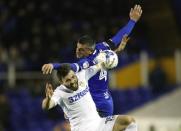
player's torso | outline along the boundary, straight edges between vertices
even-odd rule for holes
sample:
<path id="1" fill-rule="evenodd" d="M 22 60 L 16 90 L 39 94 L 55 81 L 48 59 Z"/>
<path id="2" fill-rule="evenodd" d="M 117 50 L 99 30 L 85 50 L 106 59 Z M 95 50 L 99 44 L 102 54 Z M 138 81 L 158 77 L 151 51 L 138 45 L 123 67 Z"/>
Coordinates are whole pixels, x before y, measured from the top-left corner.
<path id="1" fill-rule="evenodd" d="M 104 116 L 104 117 L 107 116 L 113 115 L 113 103 L 111 95 L 108 88 L 108 78 L 107 78 L 108 76 L 107 71 L 106 71 L 103 70 L 99 72 L 89 80 L 89 89 L 92 97 L 96 105 L 96 107 L 99 112 L 101 117 Z"/>
<path id="2" fill-rule="evenodd" d="M 113 114 L 113 103 L 112 98 L 109 91 L 108 85 L 108 71 L 104 69 L 101 69 L 100 71 L 95 74 L 92 78 L 90 78 L 88 82 L 90 90 L 91 95 L 96 105 L 98 111 L 101 112 L 102 116 L 108 116 Z M 100 43 L 99 42 L 96 46 L 96 49 L 93 55 L 91 56 L 94 57 L 102 51 L 110 49 L 109 48 L 109 46 L 104 42 Z"/>
<path id="3" fill-rule="evenodd" d="M 84 81 L 85 77 L 81 77 L 81 75 L 78 75 L 79 83 L 79 88 L 78 90 L 71 93 L 62 92 L 62 95 L 61 93 L 63 100 L 62 98 L 61 106 L 67 116 L 68 117 L 72 128 L 77 128 L 81 126 L 90 121 L 92 121 L 99 120 L 99 116 L 96 110 L 96 107 L 93 101 L 89 91 L 89 88 L 85 80 Z"/>
<path id="4" fill-rule="evenodd" d="M 107 99 L 110 97 L 106 95 L 108 91 L 108 74 L 107 70 L 101 69 L 101 71 L 97 72 L 93 77 L 89 79 L 88 83 L 90 88 L 91 95 L 94 97 L 105 97 L 103 98 Z"/>
<path id="5" fill-rule="evenodd" d="M 93 77 L 89 79 L 88 83 L 90 92 L 93 99 L 96 105 L 97 109 L 98 110 L 104 112 L 105 112 L 106 115 L 104 116 L 112 115 L 113 111 L 113 104 L 112 99 L 109 92 L 108 85 L 108 74 L 107 70 L 101 69 L 101 71 L 97 72 Z M 95 51 L 89 56 L 85 58 L 87 59 L 82 59 L 82 61 L 81 61 L 83 64 L 82 68 L 85 68 L 89 66 L 89 64 L 85 61 L 89 60 L 89 62 L 93 62 L 94 64 L 98 63 L 96 61 L 96 57 L 101 51 L 108 50 L 109 48 L 109 46 L 104 42 L 96 44 L 96 46 Z"/>
<path id="6" fill-rule="evenodd" d="M 104 99 L 109 99 L 110 96 L 108 90 L 108 71 L 104 69 L 101 69 L 100 71 L 96 73 L 93 77 L 89 79 L 88 83 L 90 88 L 91 95 L 92 95 L 94 100 L 98 100 L 99 102 L 99 99 L 106 98 Z M 96 46 L 96 50 L 95 50 L 96 52 L 94 54 L 95 56 L 101 52 L 102 51 L 109 49 L 108 45 L 104 42 L 100 43 L 99 42 Z"/>

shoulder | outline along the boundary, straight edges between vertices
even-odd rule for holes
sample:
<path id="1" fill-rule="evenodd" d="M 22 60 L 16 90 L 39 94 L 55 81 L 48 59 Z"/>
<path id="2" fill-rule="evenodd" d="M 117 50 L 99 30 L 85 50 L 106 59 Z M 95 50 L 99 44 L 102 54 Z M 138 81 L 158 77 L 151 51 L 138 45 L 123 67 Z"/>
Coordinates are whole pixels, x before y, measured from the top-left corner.
<path id="1" fill-rule="evenodd" d="M 86 69 L 81 70 L 80 72 L 76 73 L 76 77 L 77 76 L 79 80 L 81 80 L 85 78 L 85 73 Z"/>
<path id="2" fill-rule="evenodd" d="M 110 48 L 108 44 L 104 41 L 105 42 L 100 42 L 96 44 L 96 50 L 106 50 Z"/>
<path id="3" fill-rule="evenodd" d="M 55 88 L 57 89 L 54 90 L 54 94 L 60 94 L 61 93 L 62 85 L 59 86 Z"/>
<path id="4" fill-rule="evenodd" d="M 82 66 L 83 70 L 84 69 L 89 67 L 89 64 L 90 58 L 83 58 L 79 60 L 78 64 Z"/>
<path id="5" fill-rule="evenodd" d="M 67 89 L 64 85 L 61 85 L 57 87 L 54 92 L 58 94 L 68 93 L 72 93 L 71 90 Z"/>
<path id="6" fill-rule="evenodd" d="M 63 87 L 63 85 L 60 85 L 56 87 L 55 91 L 58 91 L 62 89 Z"/>

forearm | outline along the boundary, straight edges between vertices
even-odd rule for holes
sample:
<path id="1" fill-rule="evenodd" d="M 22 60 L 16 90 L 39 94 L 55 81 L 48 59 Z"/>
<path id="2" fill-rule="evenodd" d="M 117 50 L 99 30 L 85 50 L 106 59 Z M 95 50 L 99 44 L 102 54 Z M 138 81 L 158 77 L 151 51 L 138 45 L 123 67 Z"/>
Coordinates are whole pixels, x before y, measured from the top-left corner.
<path id="1" fill-rule="evenodd" d="M 119 54 L 124 50 L 122 50 L 118 48 L 113 51 L 117 54 Z"/>
<path id="2" fill-rule="evenodd" d="M 114 36 L 110 39 L 112 42 L 112 44 L 113 42 L 115 47 L 119 46 L 120 43 L 122 39 L 125 34 L 129 35 L 133 29 L 135 25 L 136 22 L 132 20 L 129 20 L 129 21 L 126 26 L 125 26 L 118 31 L 115 36 Z"/>
<path id="3" fill-rule="evenodd" d="M 88 80 L 92 77 L 103 68 L 103 63 L 101 63 L 103 62 L 99 63 L 95 65 L 90 67 L 91 68 L 86 69 L 86 73 L 84 73 L 88 75 L 85 76 L 86 80 Z"/>
<path id="4" fill-rule="evenodd" d="M 119 45 L 120 46 L 113 51 L 117 54 L 121 53 L 124 49 L 125 47 L 127 42 L 123 42 Z M 123 37 L 123 39 L 124 39 L 124 38 Z"/>
<path id="5" fill-rule="evenodd" d="M 53 106 L 53 105 L 50 98 L 47 97 L 43 99 L 42 104 L 42 109 L 44 110 L 48 110 L 54 107 Z"/>
<path id="6" fill-rule="evenodd" d="M 66 63 L 67 64 L 69 64 L 72 70 L 76 72 L 79 70 L 79 65 L 75 63 Z M 53 69 L 58 69 L 63 65 L 61 64 L 65 64 L 65 63 L 52 63 L 53 67 Z"/>
<path id="7" fill-rule="evenodd" d="M 61 67 L 61 64 L 59 63 L 52 63 L 53 67 L 53 69 L 57 69 Z"/>
<path id="8" fill-rule="evenodd" d="M 67 64 L 69 64 L 71 68 L 74 72 L 78 72 L 82 70 L 82 69 L 86 69 L 89 68 L 89 67 L 94 65 L 98 63 L 94 63 L 92 58 L 91 60 L 87 58 L 83 58 L 85 59 L 82 59 L 75 63 L 66 63 Z M 52 63 L 53 67 L 53 69 L 57 69 L 61 68 L 62 64 L 65 64 L 65 63 Z"/>

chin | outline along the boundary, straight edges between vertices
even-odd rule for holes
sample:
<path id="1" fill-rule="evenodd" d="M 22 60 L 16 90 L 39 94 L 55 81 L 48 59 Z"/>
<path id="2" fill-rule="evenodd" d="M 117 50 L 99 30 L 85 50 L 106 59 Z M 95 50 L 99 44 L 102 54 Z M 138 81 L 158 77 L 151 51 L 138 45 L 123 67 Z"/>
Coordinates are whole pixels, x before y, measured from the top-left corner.
<path id="1" fill-rule="evenodd" d="M 74 91 L 78 90 L 78 87 L 74 87 L 73 89 Z"/>
<path id="2" fill-rule="evenodd" d="M 78 55 L 75 56 L 78 58 L 80 58 L 80 56 Z"/>
<path id="3" fill-rule="evenodd" d="M 77 85 L 73 85 L 71 86 L 72 90 L 76 91 L 78 88 L 78 86 Z"/>
<path id="4" fill-rule="evenodd" d="M 79 58 L 83 58 L 84 56 L 80 54 L 76 54 L 76 57 Z"/>

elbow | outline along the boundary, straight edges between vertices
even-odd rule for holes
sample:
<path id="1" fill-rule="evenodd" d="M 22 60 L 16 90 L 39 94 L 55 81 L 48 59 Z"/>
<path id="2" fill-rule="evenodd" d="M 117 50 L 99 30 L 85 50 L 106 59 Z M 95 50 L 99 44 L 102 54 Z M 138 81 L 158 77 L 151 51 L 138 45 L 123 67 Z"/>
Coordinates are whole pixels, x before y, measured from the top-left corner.
<path id="1" fill-rule="evenodd" d="M 49 109 L 47 108 L 46 108 L 42 103 L 42 110 L 47 111 Z"/>
<path id="2" fill-rule="evenodd" d="M 49 110 L 47 106 L 45 106 L 42 102 L 42 110 L 47 111 Z"/>

